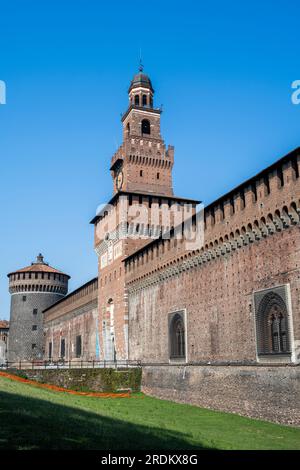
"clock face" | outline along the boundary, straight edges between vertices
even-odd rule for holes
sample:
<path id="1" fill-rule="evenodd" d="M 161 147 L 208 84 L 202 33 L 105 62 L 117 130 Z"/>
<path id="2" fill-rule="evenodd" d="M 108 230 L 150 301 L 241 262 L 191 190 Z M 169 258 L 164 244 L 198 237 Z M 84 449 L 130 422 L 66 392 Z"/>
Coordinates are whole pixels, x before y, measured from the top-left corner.
<path id="1" fill-rule="evenodd" d="M 123 172 L 121 171 L 119 171 L 116 178 L 116 184 L 117 190 L 120 190 L 122 188 L 123 182 Z"/>

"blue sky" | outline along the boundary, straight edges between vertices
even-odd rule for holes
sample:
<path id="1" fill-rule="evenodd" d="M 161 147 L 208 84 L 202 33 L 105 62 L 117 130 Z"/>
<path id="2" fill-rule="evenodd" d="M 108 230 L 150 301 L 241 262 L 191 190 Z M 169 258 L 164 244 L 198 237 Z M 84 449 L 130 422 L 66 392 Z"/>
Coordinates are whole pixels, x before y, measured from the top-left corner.
<path id="1" fill-rule="evenodd" d="M 109 167 L 110 159 L 121 139 L 120 113 L 126 109 L 128 84 L 138 67 L 139 51 L 141 47 L 145 71 L 150 75 L 156 92 L 155 105 L 163 104 L 162 129 L 166 142 L 175 146 L 174 188 L 177 195 L 200 199 L 208 203 L 296 147 L 300 145 L 300 107 L 291 104 L 291 82 L 300 78 L 299 55 L 299 22 L 300 6 L 298 1 L 189 1 L 119 1 L 109 2 L 88 0 L 0 1 L 0 78 L 7 84 L 7 105 L 0 105 L 0 200 L 1 220 L 0 243 L 0 318 L 9 318 L 9 295 L 7 291 L 7 273 L 30 263 L 40 250 L 50 263 L 72 275 L 70 287 L 75 288 L 95 275 L 97 271 L 97 260 L 93 248 L 93 227 L 88 225 L 98 205 L 111 197 L 112 187 Z"/>

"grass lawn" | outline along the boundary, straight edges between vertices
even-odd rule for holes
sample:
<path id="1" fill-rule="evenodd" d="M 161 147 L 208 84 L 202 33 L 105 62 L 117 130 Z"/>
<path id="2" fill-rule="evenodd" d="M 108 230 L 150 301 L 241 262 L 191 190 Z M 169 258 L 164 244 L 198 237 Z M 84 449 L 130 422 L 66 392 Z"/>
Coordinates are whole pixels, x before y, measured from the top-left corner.
<path id="1" fill-rule="evenodd" d="M 192 406 L 156 399 L 139 394 L 132 398 L 96 398 L 69 395 L 36 388 L 30 385 L 14 382 L 6 378 L 0 377 L 0 449 L 83 449 L 108 450 L 127 449 L 155 450 L 164 449 L 168 450 L 179 449 L 183 450 L 194 449 L 300 449 L 300 429 L 288 427 L 250 419 L 231 414 L 211 411 Z"/>

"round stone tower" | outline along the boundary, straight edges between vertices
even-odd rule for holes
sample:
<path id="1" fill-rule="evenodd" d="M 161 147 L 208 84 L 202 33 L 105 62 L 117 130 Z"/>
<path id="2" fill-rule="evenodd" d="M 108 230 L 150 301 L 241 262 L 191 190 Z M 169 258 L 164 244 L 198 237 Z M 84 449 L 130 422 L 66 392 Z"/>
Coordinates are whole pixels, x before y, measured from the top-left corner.
<path id="1" fill-rule="evenodd" d="M 8 361 L 33 360 L 43 359 L 43 311 L 66 295 L 68 291 L 68 282 L 71 277 L 50 266 L 44 260 L 43 256 L 40 253 L 35 261 L 29 266 L 8 274 L 9 282 L 9 291 L 11 295 L 10 326 L 10 338 L 8 350 Z"/>

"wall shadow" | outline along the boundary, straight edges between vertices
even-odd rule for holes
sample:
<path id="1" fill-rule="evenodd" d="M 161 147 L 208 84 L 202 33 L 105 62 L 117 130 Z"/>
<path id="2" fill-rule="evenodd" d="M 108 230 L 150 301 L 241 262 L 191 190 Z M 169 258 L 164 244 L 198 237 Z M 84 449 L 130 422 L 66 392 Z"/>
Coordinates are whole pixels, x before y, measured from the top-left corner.
<path id="1" fill-rule="evenodd" d="M 45 400 L 4 392 L 0 392 L 0 450 L 42 450 L 46 449 L 61 450 L 77 449 L 88 450 L 174 450 L 205 449 L 201 445 L 193 446 L 188 441 L 188 437 L 181 433 L 159 428 L 135 424 L 72 407 L 52 403 Z"/>

